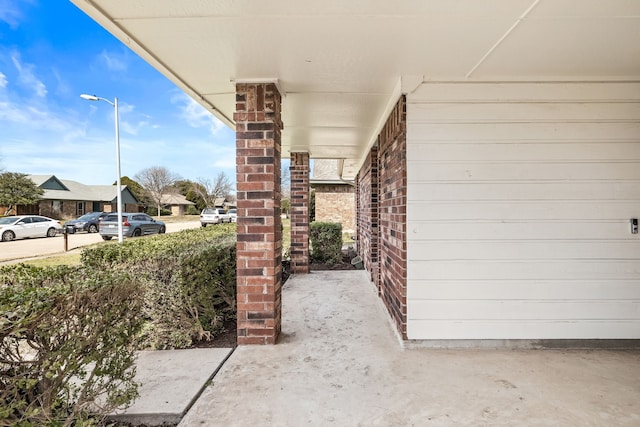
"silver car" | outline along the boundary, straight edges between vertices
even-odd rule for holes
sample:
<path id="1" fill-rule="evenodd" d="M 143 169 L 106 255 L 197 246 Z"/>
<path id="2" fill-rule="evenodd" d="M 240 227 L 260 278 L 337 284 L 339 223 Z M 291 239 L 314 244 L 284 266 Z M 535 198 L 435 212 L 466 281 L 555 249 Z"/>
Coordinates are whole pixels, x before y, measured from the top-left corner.
<path id="1" fill-rule="evenodd" d="M 17 239 L 36 237 L 53 237 L 57 235 L 62 228 L 61 223 L 54 219 L 46 217 L 34 215 L 19 215 L 17 216 L 0 217 L 0 241 L 10 241 Z"/>
<path id="2" fill-rule="evenodd" d="M 94 233 L 98 232 L 99 221 L 109 214 L 105 212 L 92 212 L 85 214 L 76 219 L 65 222 L 65 227 L 68 231 L 70 227 L 74 227 L 73 228 L 72 232 L 85 231 L 89 233 Z"/>
<path id="3" fill-rule="evenodd" d="M 166 232 L 166 227 L 164 222 L 158 221 L 146 214 L 142 213 L 122 213 L 123 225 L 123 237 L 137 237 L 152 234 L 161 234 Z M 104 217 L 99 224 L 99 233 L 104 240 L 110 240 L 115 237 L 118 238 L 118 217 L 117 213 L 113 213 Z"/>

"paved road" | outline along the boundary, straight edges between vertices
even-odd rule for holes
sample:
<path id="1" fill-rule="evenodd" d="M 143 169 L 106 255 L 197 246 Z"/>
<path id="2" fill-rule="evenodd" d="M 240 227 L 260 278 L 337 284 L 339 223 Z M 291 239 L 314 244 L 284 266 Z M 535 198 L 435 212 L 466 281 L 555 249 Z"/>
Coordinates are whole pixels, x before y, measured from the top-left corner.
<path id="1" fill-rule="evenodd" d="M 7 242 L 0 242 L 0 264 L 8 261 L 17 260 L 21 260 L 41 257 L 47 255 L 59 254 L 64 253 L 64 236 L 60 235 L 52 238 L 44 238 L 26 239 Z M 95 243 L 102 242 L 102 239 L 98 233 L 77 233 L 68 236 L 68 247 L 69 251 L 76 249 Z M 188 221 L 190 222 L 167 223 L 167 232 L 169 233 L 192 228 L 196 228 L 200 226 L 199 221 Z"/>

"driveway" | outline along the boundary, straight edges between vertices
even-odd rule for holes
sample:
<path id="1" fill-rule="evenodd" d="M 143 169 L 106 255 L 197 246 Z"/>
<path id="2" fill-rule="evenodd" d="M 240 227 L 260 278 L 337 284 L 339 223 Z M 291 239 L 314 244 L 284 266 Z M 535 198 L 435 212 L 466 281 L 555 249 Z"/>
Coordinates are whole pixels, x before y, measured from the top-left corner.
<path id="1" fill-rule="evenodd" d="M 8 242 L 0 242 L 0 264 L 12 261 L 30 259 L 45 256 L 64 253 L 64 236 L 60 235 L 52 238 L 40 238 L 19 240 Z M 99 233 L 76 233 L 68 236 L 68 247 L 69 251 L 103 241 Z M 193 228 L 200 227 L 199 221 L 190 221 L 186 222 L 167 223 L 167 233 Z"/>

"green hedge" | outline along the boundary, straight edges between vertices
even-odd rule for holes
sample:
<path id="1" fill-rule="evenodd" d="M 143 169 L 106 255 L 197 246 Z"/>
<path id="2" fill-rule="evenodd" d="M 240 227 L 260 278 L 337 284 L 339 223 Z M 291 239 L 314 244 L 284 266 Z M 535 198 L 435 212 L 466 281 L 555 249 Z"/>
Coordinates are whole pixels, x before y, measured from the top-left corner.
<path id="1" fill-rule="evenodd" d="M 117 407 L 127 406 L 137 395 L 137 384 L 133 381 L 135 349 L 187 348 L 196 340 L 212 338 L 221 330 L 225 321 L 235 317 L 236 270 L 235 223 L 168 234 L 127 240 L 123 244 L 107 243 L 82 251 L 80 267 L 37 267 L 21 264 L 0 269 L 0 425 L 42 426 L 90 425 Z"/>
<path id="2" fill-rule="evenodd" d="M 333 264 L 338 263 L 342 261 L 342 225 L 338 223 L 322 222 L 312 222 L 310 225 L 310 230 L 311 252 L 310 256 L 312 261 Z"/>
<path id="3" fill-rule="evenodd" d="M 236 272 L 235 223 L 226 225 L 188 230 L 177 233 L 127 240 L 122 244 L 110 244 L 84 250 L 81 256 L 83 265 L 96 269 L 126 272 L 135 278 L 144 295 L 144 313 L 147 320 L 138 343 L 139 349 L 165 349 L 190 347 L 194 341 L 210 339 L 221 332 L 225 321 L 235 318 Z"/>
<path id="4" fill-rule="evenodd" d="M 92 423 L 97 415 L 105 415 L 114 409 L 130 403 L 137 395 L 137 384 L 132 380 L 135 374 L 133 341 L 140 331 L 144 321 L 141 313 L 142 293 L 132 278 L 123 272 L 103 271 L 75 267 L 37 267 L 20 265 L 0 268 L 0 425 L 40 426 L 45 425 L 83 425 Z M 100 407 L 94 405 L 99 396 Z"/>

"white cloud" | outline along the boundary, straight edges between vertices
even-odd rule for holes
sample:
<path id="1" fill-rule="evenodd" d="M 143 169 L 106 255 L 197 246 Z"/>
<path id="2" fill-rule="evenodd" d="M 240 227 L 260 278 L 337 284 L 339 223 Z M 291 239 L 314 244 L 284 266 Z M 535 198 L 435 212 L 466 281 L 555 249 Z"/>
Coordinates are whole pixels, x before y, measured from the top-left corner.
<path id="1" fill-rule="evenodd" d="M 131 123 L 127 121 L 122 121 L 121 119 L 120 124 L 120 128 L 125 132 L 131 135 L 138 135 L 140 129 L 147 127 L 151 126 L 150 125 L 148 121 L 141 120 L 136 123 Z"/>
<path id="2" fill-rule="evenodd" d="M 100 60 L 104 63 L 109 70 L 114 71 L 123 71 L 127 69 L 127 63 L 117 54 L 112 52 L 108 52 L 103 50 L 99 56 Z"/>
<path id="3" fill-rule="evenodd" d="M 22 13 L 20 11 L 17 7 L 15 2 L 11 0 L 0 0 L 0 20 L 5 22 L 12 28 L 16 28 L 18 25 L 22 17 Z"/>
<path id="4" fill-rule="evenodd" d="M 180 109 L 180 116 L 190 127 L 197 128 L 208 127 L 212 135 L 217 134 L 221 129 L 225 128 L 225 124 L 195 101 L 183 93 L 181 93 L 174 96 L 170 101 L 174 104 L 178 104 Z"/>
<path id="5" fill-rule="evenodd" d="M 72 88 L 70 86 L 58 71 L 55 67 L 52 71 L 52 73 L 55 78 L 57 82 L 57 87 L 55 91 L 59 94 L 68 94 L 72 92 Z"/>
<path id="6" fill-rule="evenodd" d="M 0 88 L 5 88 L 7 85 L 8 81 L 6 75 L 1 72 L 0 73 Z"/>
<path id="7" fill-rule="evenodd" d="M 75 127 L 68 119 L 35 105 L 20 104 L 5 100 L 0 100 L 0 123 L 5 122 L 21 125 L 27 125 L 29 129 L 37 130 L 36 129 L 59 132 L 66 132 Z"/>
<path id="8" fill-rule="evenodd" d="M 45 84 L 36 77 L 33 71 L 34 67 L 32 64 L 25 64 L 21 63 L 19 52 L 14 52 L 11 57 L 14 65 L 18 73 L 18 82 L 23 86 L 33 91 L 38 97 L 45 97 L 47 94 L 47 89 Z"/>
<path id="9" fill-rule="evenodd" d="M 134 105 L 128 104 L 124 104 L 119 102 L 118 105 L 118 111 L 120 115 L 130 113 L 134 111 L 135 107 Z"/>

